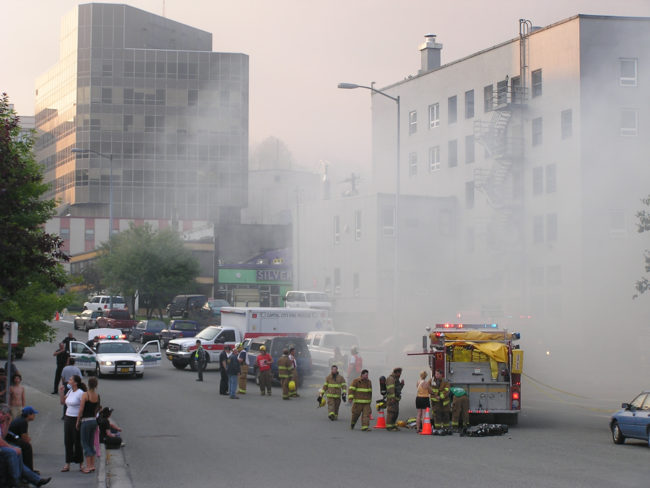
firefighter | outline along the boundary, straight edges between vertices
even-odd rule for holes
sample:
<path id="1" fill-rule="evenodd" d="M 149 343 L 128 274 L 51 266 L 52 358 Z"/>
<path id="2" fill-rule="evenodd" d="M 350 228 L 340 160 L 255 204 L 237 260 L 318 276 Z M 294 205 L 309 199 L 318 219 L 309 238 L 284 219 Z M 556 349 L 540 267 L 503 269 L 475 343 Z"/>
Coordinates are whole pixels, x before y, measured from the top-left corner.
<path id="1" fill-rule="evenodd" d="M 396 367 L 386 380 L 386 384 L 387 394 L 386 398 L 387 402 L 386 415 L 386 431 L 395 431 L 400 430 L 396 424 L 399 413 L 399 402 L 401 399 L 401 391 L 404 384 L 403 380 L 400 381 L 400 377 L 402 372 L 402 367 Z"/>
<path id="2" fill-rule="evenodd" d="M 461 427 L 467 427 L 469 424 L 469 398 L 464 388 L 454 387 L 452 389 L 453 394 L 452 409 L 452 415 L 451 426 L 454 431 L 460 432 Z"/>
<path id="3" fill-rule="evenodd" d="M 290 390 L 290 397 L 298 397 L 300 396 L 297 391 L 298 382 L 297 361 L 295 347 L 290 345 L 289 352 L 289 358 L 292 362 L 293 368 L 291 376 L 291 379 L 294 383 L 294 388 Z"/>
<path id="4" fill-rule="evenodd" d="M 207 353 L 203 347 L 201 341 L 197 339 L 196 342 L 196 349 L 194 353 L 194 358 L 198 373 L 198 377 L 196 381 L 203 382 L 203 372 L 206 366 L 207 362 Z"/>
<path id="5" fill-rule="evenodd" d="M 434 379 L 432 383 L 432 390 L 431 401 L 433 413 L 434 426 L 436 429 L 449 428 L 450 401 L 450 385 L 448 381 L 443 378 L 443 374 L 441 370 L 436 370 L 434 374 Z"/>
<path id="6" fill-rule="evenodd" d="M 368 370 L 364 369 L 359 377 L 352 381 L 349 388 L 348 402 L 352 403 L 351 416 L 351 429 L 355 429 L 354 428 L 359 416 L 362 416 L 362 431 L 366 432 L 370 431 L 369 425 L 371 410 L 370 404 L 372 400 L 372 384 L 368 377 Z"/>
<path id="7" fill-rule="evenodd" d="M 348 369 L 347 373 L 348 378 L 352 378 L 354 374 L 354 376 L 361 373 L 363 366 L 363 362 L 361 357 L 358 353 L 357 346 L 351 348 L 350 355 L 348 362 Z"/>
<path id="8" fill-rule="evenodd" d="M 278 360 L 278 375 L 281 383 L 282 389 L 282 396 L 283 400 L 290 400 L 289 381 L 293 373 L 293 364 L 289 357 L 289 350 L 284 348 L 282 356 Z"/>
<path id="9" fill-rule="evenodd" d="M 259 384 L 262 396 L 266 395 L 271 396 L 272 373 L 271 369 L 273 361 L 272 357 L 266 351 L 265 345 L 261 345 L 260 350 L 261 354 L 256 358 L 257 367 L 259 374 Z"/>
<path id="10" fill-rule="evenodd" d="M 238 382 L 238 394 L 246 394 L 248 369 L 247 352 L 242 343 L 237 344 L 238 360 L 240 363 L 241 370 Z"/>
<path id="11" fill-rule="evenodd" d="M 337 421 L 341 399 L 345 402 L 346 400 L 346 386 L 345 379 L 338 372 L 338 368 L 336 365 L 332 365 L 330 375 L 325 379 L 325 383 L 319 392 L 318 403 L 320 406 L 323 396 L 327 397 L 328 416 L 331 421 Z"/>

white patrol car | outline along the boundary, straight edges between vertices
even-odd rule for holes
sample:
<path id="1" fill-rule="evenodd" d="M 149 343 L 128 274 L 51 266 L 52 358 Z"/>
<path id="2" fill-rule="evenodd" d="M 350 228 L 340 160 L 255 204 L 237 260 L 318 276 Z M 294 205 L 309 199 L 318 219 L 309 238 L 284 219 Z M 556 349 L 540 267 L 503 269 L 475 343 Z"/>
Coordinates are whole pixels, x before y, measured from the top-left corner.
<path id="1" fill-rule="evenodd" d="M 75 358 L 75 364 L 83 372 L 87 374 L 95 374 L 100 377 L 104 375 L 127 375 L 142 378 L 145 367 L 158 367 L 161 360 L 160 344 L 156 340 L 147 342 L 137 351 L 130 342 L 125 339 L 125 336 L 120 329 L 105 328 L 90 330 L 88 336 L 90 342 L 97 336 L 99 340 L 96 345 L 96 352 L 83 342 L 75 341 L 70 341 L 70 356 Z"/>

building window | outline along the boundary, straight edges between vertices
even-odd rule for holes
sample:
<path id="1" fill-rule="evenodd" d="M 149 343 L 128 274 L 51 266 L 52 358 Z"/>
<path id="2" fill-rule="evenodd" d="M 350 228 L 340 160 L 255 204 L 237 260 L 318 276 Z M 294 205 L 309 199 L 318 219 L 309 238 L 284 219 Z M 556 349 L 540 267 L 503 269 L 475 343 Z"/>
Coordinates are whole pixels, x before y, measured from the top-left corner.
<path id="1" fill-rule="evenodd" d="M 417 175 L 417 154 L 416 152 L 412 152 L 410 153 L 409 154 L 409 176 L 413 176 Z"/>
<path id="2" fill-rule="evenodd" d="M 542 129 L 543 127 L 542 123 L 542 119 L 543 118 L 539 117 L 532 120 L 532 146 L 542 145 Z"/>
<path id="3" fill-rule="evenodd" d="M 102 88 L 101 93 L 102 99 L 102 103 L 107 104 L 112 104 L 112 88 Z"/>
<path id="4" fill-rule="evenodd" d="M 544 222 L 542 216 L 533 216 L 533 243 L 542 243 L 544 239 Z"/>
<path id="5" fill-rule="evenodd" d="M 531 72 L 532 96 L 534 98 L 542 95 L 542 69 L 539 69 Z"/>
<path id="6" fill-rule="evenodd" d="M 428 106 L 429 116 L 429 127 L 432 128 L 438 127 L 440 123 L 440 116 L 439 103 L 435 103 Z"/>
<path id="7" fill-rule="evenodd" d="M 154 132 L 155 130 L 155 116 L 151 115 L 146 115 L 145 118 L 145 132 Z"/>
<path id="8" fill-rule="evenodd" d="M 123 118 L 123 130 L 124 132 L 128 132 L 132 131 L 133 127 L 133 115 L 124 115 Z"/>
<path id="9" fill-rule="evenodd" d="M 521 85 L 521 76 L 516 76 L 511 79 L 511 99 L 513 103 L 522 103 L 524 99 L 523 91 Z"/>
<path id="10" fill-rule="evenodd" d="M 188 90 L 188 106 L 196 106 L 198 103 L 198 90 L 193 89 L 189 89 L 191 90 Z"/>
<path id="11" fill-rule="evenodd" d="M 466 209 L 470 209 L 474 208 L 475 196 L 475 186 L 474 181 L 469 181 L 471 182 L 466 182 L 465 189 L 465 197 Z"/>
<path id="12" fill-rule="evenodd" d="M 637 86 L 637 58 L 620 58 L 620 86 Z"/>
<path id="13" fill-rule="evenodd" d="M 533 195 L 539 195 L 543 193 L 543 167 L 539 166 L 533 168 L 532 172 L 533 182 Z"/>
<path id="14" fill-rule="evenodd" d="M 59 233 L 62 240 L 67 241 L 69 241 L 70 237 L 70 229 L 68 228 L 61 228 Z"/>
<path id="15" fill-rule="evenodd" d="M 546 238 L 547 242 L 553 242 L 557 240 L 557 231 L 558 233 L 557 224 L 557 214 L 548 214 L 546 217 Z"/>
<path id="16" fill-rule="evenodd" d="M 561 135 L 562 139 L 566 139 L 572 136 L 572 110 L 568 109 L 561 112 Z"/>
<path id="17" fill-rule="evenodd" d="M 491 84 L 486 86 L 485 86 L 483 90 L 484 94 L 484 112 L 488 112 L 492 110 L 493 108 L 493 85 Z"/>
<path id="18" fill-rule="evenodd" d="M 473 163 L 475 160 L 475 144 L 474 135 L 469 135 L 465 137 L 465 164 Z"/>
<path id="19" fill-rule="evenodd" d="M 382 208 L 382 235 L 385 237 L 393 237 L 395 230 L 395 218 L 394 207 L 390 206 Z"/>
<path id="20" fill-rule="evenodd" d="M 457 96 L 453 96 L 448 98 L 448 124 L 452 124 L 457 122 Z"/>
<path id="21" fill-rule="evenodd" d="M 429 148 L 429 171 L 432 172 L 440 170 L 440 146 L 434 146 Z"/>
<path id="22" fill-rule="evenodd" d="M 340 243 L 340 220 L 339 216 L 334 216 L 333 223 L 333 230 L 334 244 L 336 245 Z"/>
<path id="23" fill-rule="evenodd" d="M 499 106 L 506 105 L 508 101 L 508 79 L 497 82 L 497 105 Z"/>
<path id="24" fill-rule="evenodd" d="M 353 273 L 353 293 L 355 297 L 359 297 L 360 295 L 360 277 L 358 272 L 354 272 L 356 273 Z"/>
<path id="25" fill-rule="evenodd" d="M 452 140 L 448 142 L 448 165 L 449 167 L 453 167 L 457 166 L 458 161 L 457 152 L 458 152 L 457 145 L 457 140 Z"/>
<path id="26" fill-rule="evenodd" d="M 112 76 L 113 70 L 112 63 L 109 61 L 103 61 L 102 66 L 102 76 L 108 77 Z"/>
<path id="27" fill-rule="evenodd" d="M 85 232 L 85 240 L 88 241 L 94 241 L 95 237 L 95 233 L 94 229 L 86 229 Z"/>
<path id="28" fill-rule="evenodd" d="M 638 112 L 634 109 L 623 109 L 621 112 L 621 118 L 620 135 L 625 136 L 637 136 Z"/>
<path id="29" fill-rule="evenodd" d="M 466 119 L 473 118 L 474 116 L 474 90 L 470 90 L 465 92 L 465 117 Z"/>
<path id="30" fill-rule="evenodd" d="M 361 239 L 362 219 L 361 220 L 362 216 L 361 210 L 356 210 L 354 215 L 355 229 L 355 240 L 359 240 Z"/>
<path id="31" fill-rule="evenodd" d="M 546 193 L 556 193 L 556 164 L 546 165 L 545 171 L 546 173 Z"/>
<path id="32" fill-rule="evenodd" d="M 340 268 L 335 268 L 334 271 L 334 294 L 336 295 L 340 295 L 341 293 L 341 275 Z"/>
<path id="33" fill-rule="evenodd" d="M 415 110 L 409 112 L 409 134 L 413 134 L 417 132 L 417 113 Z"/>

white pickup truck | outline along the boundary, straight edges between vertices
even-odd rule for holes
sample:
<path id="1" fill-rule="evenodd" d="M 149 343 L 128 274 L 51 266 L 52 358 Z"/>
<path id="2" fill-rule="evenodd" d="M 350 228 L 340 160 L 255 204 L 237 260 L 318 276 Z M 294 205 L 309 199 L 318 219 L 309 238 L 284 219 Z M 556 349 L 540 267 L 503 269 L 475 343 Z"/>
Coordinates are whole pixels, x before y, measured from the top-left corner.
<path id="1" fill-rule="evenodd" d="M 359 341 L 355 335 L 346 332 L 326 331 L 312 331 L 307 334 L 305 338 L 309 350 L 311 354 L 313 367 L 321 369 L 329 369 L 335 354 L 335 350 L 338 346 L 340 353 L 344 356 L 343 365 L 347 367 L 348 356 L 352 347 L 358 347 Z"/>

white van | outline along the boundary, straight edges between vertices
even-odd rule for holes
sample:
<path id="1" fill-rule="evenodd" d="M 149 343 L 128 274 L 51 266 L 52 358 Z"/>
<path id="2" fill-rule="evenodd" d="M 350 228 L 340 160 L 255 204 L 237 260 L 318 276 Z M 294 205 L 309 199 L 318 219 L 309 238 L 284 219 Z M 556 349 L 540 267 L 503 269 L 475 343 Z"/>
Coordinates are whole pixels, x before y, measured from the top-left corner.
<path id="1" fill-rule="evenodd" d="M 111 296 L 101 295 L 97 295 L 92 297 L 90 301 L 84 303 L 83 310 L 108 310 L 111 300 Z M 112 309 L 126 309 L 126 304 L 125 299 L 121 296 L 112 296 Z"/>
<path id="2" fill-rule="evenodd" d="M 308 308 L 324 310 L 331 310 L 332 305 L 330 300 L 326 293 L 315 291 L 288 291 L 285 296 L 285 307 L 292 308 Z"/>

